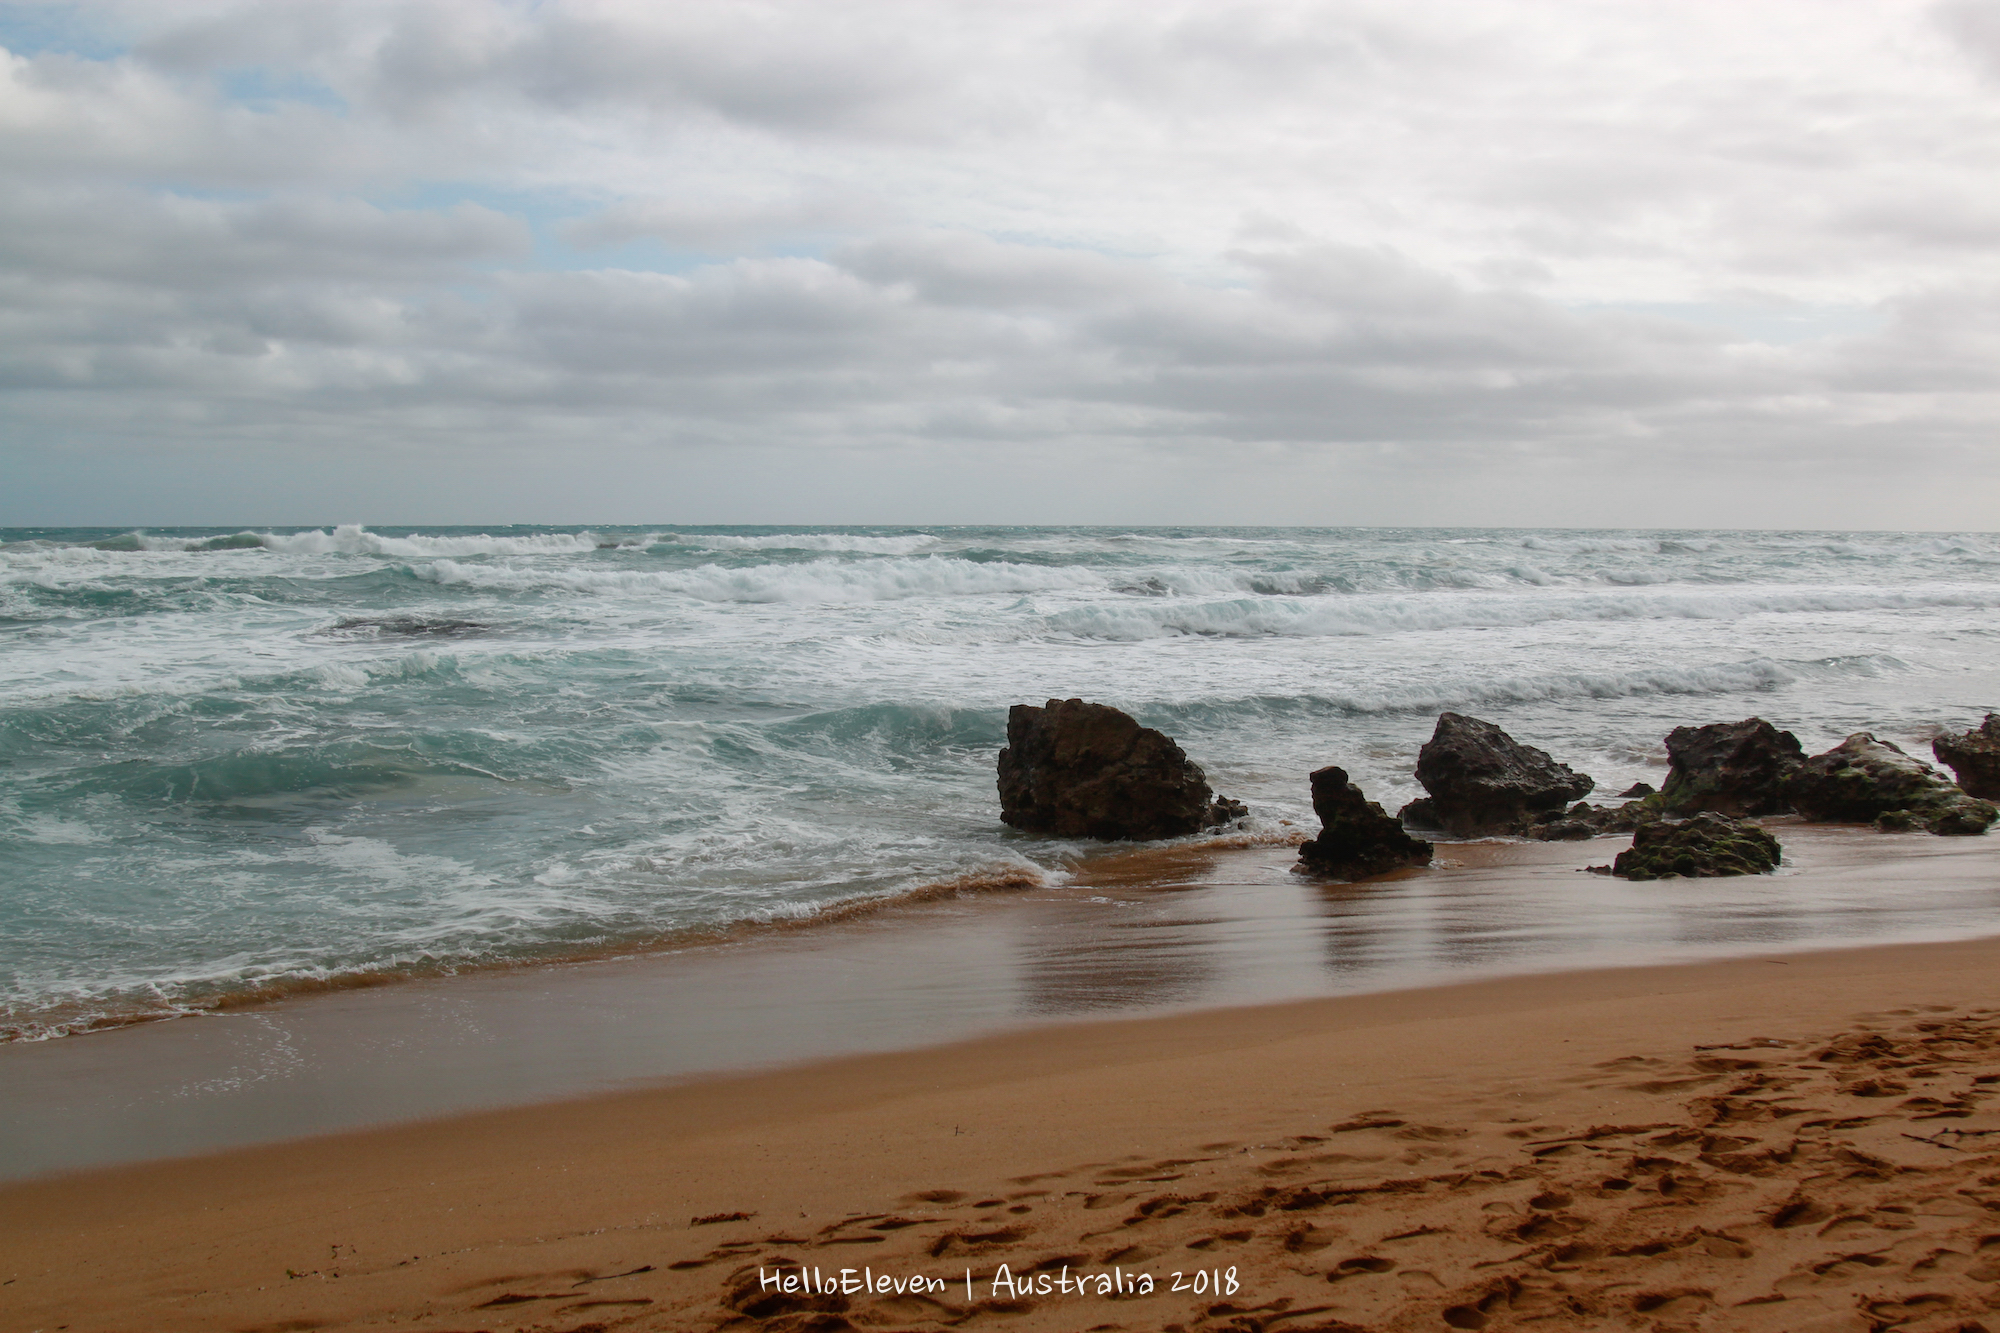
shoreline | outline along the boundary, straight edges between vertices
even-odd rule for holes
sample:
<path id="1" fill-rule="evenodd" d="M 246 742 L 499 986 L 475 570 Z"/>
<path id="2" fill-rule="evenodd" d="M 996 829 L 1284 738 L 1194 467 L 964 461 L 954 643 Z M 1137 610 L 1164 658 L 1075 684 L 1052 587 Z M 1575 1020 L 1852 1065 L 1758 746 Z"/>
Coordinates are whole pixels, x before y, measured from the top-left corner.
<path id="1" fill-rule="evenodd" d="M 1962 1321 L 1986 1306 L 1979 1248 L 1989 1191 L 1969 1178 L 1997 1165 L 1976 1136 L 2000 1132 L 1982 1089 L 2000 1080 L 2000 938 L 1528 975 L 1273 1005 L 1032 1028 L 955 1043 L 102 1170 L 0 1186 L 0 1307 L 19 1328 L 578 1328 L 839 1327 L 853 1316 L 912 1328 L 1002 1312 L 1015 1328 L 1077 1329 L 1077 1296 L 996 1298 L 982 1285 L 1004 1262 L 1012 1273 L 1236 1271 L 1243 1292 L 1220 1314 L 1213 1293 L 1088 1298 L 1089 1323 L 1221 1329 L 1255 1308 L 1277 1328 L 1505 1327 L 1544 1300 L 1551 1328 L 1622 1327 L 1635 1312 L 1727 1317 L 1701 1328 L 1846 1329 L 1870 1299 Z M 744 1273 L 804 1268 L 980 1274 L 977 1299 L 850 1294 L 765 1303 Z"/>
<path id="2" fill-rule="evenodd" d="M 1472 979 L 1984 935 L 2000 927 L 2000 886 L 1986 842 L 1796 824 L 1783 830 L 1790 862 L 1777 876 L 1635 885 L 1577 871 L 1604 858 L 1611 841 L 1442 843 L 1436 865 L 1351 885 L 1294 876 L 1290 847 L 1148 847 L 1106 859 L 1059 886 L 895 904 L 818 927 L 675 953 L 516 969 L 322 994 L 47 1042 L 0 1046 L 1 1180 L 196 1153 L 823 1059 L 930 1047 L 1007 1030 L 1043 1031 L 1080 1020 L 1223 1010 L 1318 996 L 1409 990 Z"/>
<path id="3" fill-rule="evenodd" d="M 1146 867 L 1227 850 L 1295 846 L 1308 835 L 1294 827 L 1207 835 L 1161 845 L 1148 844 L 1091 846 L 1079 843 L 1080 851 L 1064 863 L 1046 867 L 1027 861 L 999 863 L 887 893 L 835 898 L 794 915 L 753 916 L 570 947 L 551 945 L 541 952 L 512 957 L 361 967 L 324 976 L 298 976 L 254 983 L 158 1005 L 97 1013 L 82 1005 L 72 1019 L 61 1006 L 48 1006 L 17 1017 L 0 1017 L 0 1050 L 11 1044 L 61 1040 L 147 1024 L 278 1004 L 295 998 L 458 977 L 474 977 L 597 962 L 656 959 L 693 949 L 749 943 L 770 935 L 829 926 L 951 898 L 967 898 L 1131 878 L 1126 863 Z"/>

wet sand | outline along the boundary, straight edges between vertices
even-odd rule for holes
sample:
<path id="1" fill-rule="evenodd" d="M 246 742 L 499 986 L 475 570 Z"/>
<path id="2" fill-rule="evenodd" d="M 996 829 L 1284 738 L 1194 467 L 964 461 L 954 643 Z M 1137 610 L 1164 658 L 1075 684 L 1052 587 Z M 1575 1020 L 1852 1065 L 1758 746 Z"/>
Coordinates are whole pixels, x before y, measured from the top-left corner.
<path id="1" fill-rule="evenodd" d="M 1789 863 L 1776 877 L 1637 885 L 1579 872 L 1625 845 L 1620 838 L 1568 844 L 1442 843 L 1436 867 L 1354 886 L 1301 880 L 1288 847 L 1146 849 L 1090 860 L 1067 885 L 900 905 L 819 926 L 667 954 L 518 969 L 328 994 L 49 1042 L 0 1046 L 0 1176 L 12 1177 L 153 1158 L 860 1053 L 905 1050 L 1021 1027 L 1427 986 L 1479 977 L 1992 933 L 2000 921 L 2000 842 L 1956 839 L 1780 824 Z"/>
<path id="2" fill-rule="evenodd" d="M 52 1330 L 604 1330 L 900 1328 L 1303 1330 L 1557 1329 L 1966 1330 L 1992 1326 L 2000 1277 L 2000 941 L 1978 940 L 1501 978 L 1426 989 L 1017 1031 L 974 1041 L 15 1184 L 0 1189 L 0 1326 Z M 881 1275 L 904 1290 L 855 1290 Z"/>

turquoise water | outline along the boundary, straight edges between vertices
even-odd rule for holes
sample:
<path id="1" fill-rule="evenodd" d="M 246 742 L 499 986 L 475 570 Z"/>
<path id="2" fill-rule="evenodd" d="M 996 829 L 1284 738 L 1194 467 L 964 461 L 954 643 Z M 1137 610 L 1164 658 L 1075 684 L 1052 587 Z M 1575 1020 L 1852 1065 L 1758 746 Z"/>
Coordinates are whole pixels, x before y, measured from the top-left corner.
<path id="1" fill-rule="evenodd" d="M 1013 833 L 998 823 L 992 771 L 1008 704 L 1076 694 L 1119 705 L 1175 735 L 1221 790 L 1251 803 L 1253 833 L 1308 815 L 1304 773 L 1336 761 L 1391 807 L 1416 794 L 1409 769 L 1440 708 L 1484 715 L 1616 789 L 1658 776 L 1668 727 L 1763 714 L 1819 749 L 1862 727 L 1911 746 L 2000 704 L 1992 693 L 2000 540 L 1991 535 L 1209 529 L 353 528 L 0 531 L 0 1027 L 27 1036 L 363 972 L 430 971 L 636 946 L 687 930 L 808 914 L 828 903 L 1028 867 L 1055 878 L 1089 849 Z"/>

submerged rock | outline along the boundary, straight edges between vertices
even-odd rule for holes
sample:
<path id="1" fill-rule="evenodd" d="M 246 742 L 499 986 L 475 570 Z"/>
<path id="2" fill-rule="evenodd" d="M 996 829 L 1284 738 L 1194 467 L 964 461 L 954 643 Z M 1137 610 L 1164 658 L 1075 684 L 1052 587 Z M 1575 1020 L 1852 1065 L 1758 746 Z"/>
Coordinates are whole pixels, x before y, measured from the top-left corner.
<path id="1" fill-rule="evenodd" d="M 1553 760 L 1545 751 L 1516 742 L 1497 725 L 1447 711 L 1440 716 L 1433 736 L 1420 752 L 1415 774 L 1430 796 L 1405 806 L 1401 816 L 1410 823 L 1439 828 L 1459 837 L 1525 833 L 1594 789 L 1594 781 Z"/>
<path id="2" fill-rule="evenodd" d="M 1989 712 L 1979 728 L 1954 735 L 1940 736 L 1933 741 L 1932 749 L 1935 757 L 1954 771 L 1958 785 L 1968 796 L 1991 800 L 2000 799 L 2000 716 Z"/>
<path id="3" fill-rule="evenodd" d="M 998 785 L 1004 823 L 1027 831 L 1103 839 L 1153 839 L 1178 836 L 1221 825 L 1248 812 L 1240 803 L 1214 796 L 1202 770 L 1164 733 L 1144 727 L 1118 709 L 1077 699 L 1049 699 L 1044 706 L 1016 705 L 1009 711 L 1008 744 L 998 755 Z"/>
<path id="4" fill-rule="evenodd" d="M 1863 731 L 1849 736 L 1839 746 L 1805 761 L 1785 779 L 1784 793 L 1791 806 L 1808 819 L 1818 822 L 1874 822 L 1885 830 L 1922 829 L 1941 835 L 1974 835 L 1984 833 L 2000 814 L 1993 804 L 1966 794 L 1931 767 L 1892 744 Z"/>
<path id="5" fill-rule="evenodd" d="M 1651 796 L 1656 794 L 1656 789 L 1646 782 L 1641 781 L 1634 784 L 1626 790 L 1617 794 L 1622 799 L 1633 799 Z"/>
<path id="6" fill-rule="evenodd" d="M 1654 821 L 1634 830 L 1632 847 L 1616 856 L 1610 873 L 1627 879 L 1646 880 L 1679 877 L 1716 877 L 1772 872 L 1782 856 L 1780 844 L 1769 832 L 1755 824 L 1704 811 L 1684 821 Z"/>
<path id="7" fill-rule="evenodd" d="M 1409 835 L 1398 820 L 1388 815 L 1377 802 L 1368 801 L 1343 768 L 1329 766 L 1309 775 L 1314 809 L 1322 824 L 1318 837 L 1300 846 L 1300 863 L 1314 872 L 1356 878 L 1379 874 L 1402 867 L 1428 865 L 1433 853 L 1433 844 Z"/>
<path id="8" fill-rule="evenodd" d="M 1736 817 L 1780 813 L 1787 807 L 1782 783 L 1804 760 L 1803 749 L 1793 734 L 1754 716 L 1739 722 L 1677 727 L 1664 739 L 1671 767 L 1656 804 L 1675 814 L 1691 814 L 1706 810 Z"/>

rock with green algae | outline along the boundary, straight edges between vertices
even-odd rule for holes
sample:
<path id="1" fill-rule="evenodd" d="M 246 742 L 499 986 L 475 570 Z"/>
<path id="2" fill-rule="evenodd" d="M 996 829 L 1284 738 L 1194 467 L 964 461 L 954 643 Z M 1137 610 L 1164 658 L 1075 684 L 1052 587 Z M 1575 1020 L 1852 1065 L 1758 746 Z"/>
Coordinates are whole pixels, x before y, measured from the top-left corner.
<path id="1" fill-rule="evenodd" d="M 1545 841 L 1580 840 L 1611 833 L 1628 832 L 1643 824 L 1660 820 L 1667 817 L 1651 799 L 1629 800 L 1620 806 L 1603 806 L 1580 802 L 1568 810 L 1551 815 L 1522 829 L 1523 835 Z"/>
<path id="2" fill-rule="evenodd" d="M 1784 792 L 1792 808 L 1814 822 L 1874 823 L 1885 830 L 1921 829 L 1940 835 L 1979 835 L 2000 817 L 2000 810 L 1989 802 L 1971 796 L 1923 762 L 1865 731 L 1848 736 L 1839 746 L 1807 760 L 1785 778 Z"/>
<path id="3" fill-rule="evenodd" d="M 1632 880 L 1729 876 L 1772 872 L 1779 863 L 1782 848 L 1775 837 L 1758 825 L 1705 811 L 1682 821 L 1655 821 L 1634 829 L 1633 846 L 1615 859 L 1610 873 Z"/>

